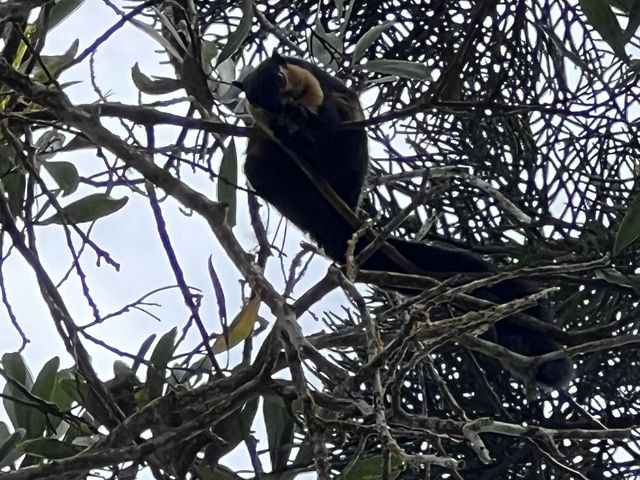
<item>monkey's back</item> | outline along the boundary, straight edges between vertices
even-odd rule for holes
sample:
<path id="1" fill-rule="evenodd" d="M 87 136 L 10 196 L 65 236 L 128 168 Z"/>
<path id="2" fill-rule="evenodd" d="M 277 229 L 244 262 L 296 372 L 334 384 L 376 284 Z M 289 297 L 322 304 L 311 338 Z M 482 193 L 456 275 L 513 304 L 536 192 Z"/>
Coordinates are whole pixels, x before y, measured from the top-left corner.
<path id="1" fill-rule="evenodd" d="M 330 185 L 339 197 L 354 211 L 357 207 L 368 167 L 368 157 L 366 131 L 362 128 L 343 129 L 340 124 L 346 121 L 355 121 L 363 119 L 362 111 L 357 95 L 340 81 L 310 63 L 286 57 L 286 61 L 308 70 L 318 79 L 324 94 L 324 100 L 317 114 L 308 117 L 301 116 L 295 131 L 288 140 L 286 146 Z M 353 230 L 312 182 L 306 174 L 286 152 L 264 132 L 260 131 L 250 137 L 248 144 L 245 173 L 253 189 L 263 198 L 277 207 L 281 214 L 286 217 L 304 231 L 311 232 L 314 238 L 330 257 L 341 262 L 344 258 L 346 243 L 351 236 Z"/>

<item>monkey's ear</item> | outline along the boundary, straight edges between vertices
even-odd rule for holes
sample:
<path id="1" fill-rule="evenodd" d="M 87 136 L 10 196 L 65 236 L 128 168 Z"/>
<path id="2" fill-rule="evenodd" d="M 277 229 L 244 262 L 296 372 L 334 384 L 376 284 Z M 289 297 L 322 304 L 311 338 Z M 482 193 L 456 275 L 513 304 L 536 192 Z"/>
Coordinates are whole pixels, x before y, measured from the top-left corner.
<path id="1" fill-rule="evenodd" d="M 239 81 L 232 81 L 231 84 L 242 91 L 245 91 L 243 82 Z"/>
<path id="2" fill-rule="evenodd" d="M 286 64 L 286 62 L 284 58 L 278 53 L 275 50 L 272 54 L 271 59 L 275 61 L 280 65 L 282 65 Z"/>

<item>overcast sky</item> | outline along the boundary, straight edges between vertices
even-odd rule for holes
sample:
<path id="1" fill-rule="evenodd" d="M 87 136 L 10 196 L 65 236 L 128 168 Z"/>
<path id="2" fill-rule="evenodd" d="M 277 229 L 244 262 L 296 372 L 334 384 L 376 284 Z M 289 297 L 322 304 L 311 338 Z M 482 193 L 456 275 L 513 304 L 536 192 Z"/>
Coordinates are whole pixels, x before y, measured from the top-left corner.
<path id="1" fill-rule="evenodd" d="M 117 188 L 110 194 L 117 198 L 129 196 L 128 204 L 117 213 L 96 222 L 90 237 L 121 266 L 119 273 L 105 263 L 97 268 L 95 254 L 87 249 L 81 260 L 89 287 L 102 315 L 117 310 L 151 290 L 176 283 L 157 234 L 154 220 L 147 200 L 127 189 Z M 202 289 L 204 297 L 201 313 L 210 332 L 220 332 L 218 313 L 207 270 L 207 259 L 212 256 L 215 267 L 223 282 L 229 317 L 233 317 L 241 307 L 242 295 L 236 270 L 222 251 L 206 223 L 197 215 L 185 214 L 176 202 L 170 200 L 162 203 L 171 238 L 189 285 Z M 148 75 L 174 76 L 171 67 L 160 65 L 167 58 L 146 34 L 127 24 L 100 47 L 95 58 L 96 80 L 102 92 L 109 95 L 109 101 L 138 104 L 138 93 L 131 79 L 131 67 L 137 62 L 142 72 Z M 23 353 L 34 377 L 45 362 L 53 356 L 61 356 L 63 369 L 72 365 L 39 292 L 35 277 L 15 250 L 4 266 L 8 295 L 19 322 L 30 342 Z M 105 342 L 135 355 L 143 339 L 153 333 L 161 335 L 176 325 L 180 331 L 190 316 L 178 291 L 174 289 L 152 296 L 149 300 L 162 305 L 148 308 L 160 318 L 160 322 L 140 312 L 133 311 L 91 329 L 90 333 Z M 61 55 L 76 38 L 80 40 L 80 52 L 117 21 L 117 15 L 100 1 L 88 0 L 81 8 L 49 34 L 44 54 Z M 36 226 L 37 242 L 44 266 L 56 283 L 61 280 L 71 265 L 71 258 L 61 226 Z M 92 311 L 84 297 L 77 274 L 72 273 L 60 290 L 76 323 L 82 325 L 93 321 Z M 74 103 L 95 103 L 98 99 L 89 82 L 89 59 L 62 74 L 61 82 L 81 81 L 65 91 Z M 103 169 L 103 162 L 92 149 L 58 155 L 52 159 L 72 161 L 84 176 Z M 105 381 L 113 376 L 112 365 L 117 356 L 101 347 L 85 342 L 100 375 Z M 233 230 L 245 247 L 251 250 L 256 244 L 245 208 L 245 195 L 239 195 L 238 226 Z M 0 309 L 0 323 L 4 333 L 0 338 L 1 353 L 16 351 L 22 342 L 4 309 Z M 202 176 L 191 176 L 185 168 L 183 180 L 212 198 L 216 185 Z M 325 273 L 327 262 L 317 258 L 310 273 L 300 285 L 298 292 L 311 285 Z M 243 444 L 225 461 L 229 466 L 250 468 Z M 159 128 L 156 132 L 157 145 L 174 142 L 179 130 L 175 128 Z M 106 191 L 92 187 L 81 187 L 72 195 L 59 201 L 64 205 L 92 193 Z M 271 261 L 267 276 L 277 285 L 282 285 L 278 262 Z M 341 300 L 341 295 L 335 292 L 322 304 L 311 309 L 321 316 L 324 307 Z M 303 324 L 307 334 L 323 326 L 306 314 Z M 288 238 L 289 252 L 296 252 L 295 245 L 304 237 L 295 233 Z M 185 102 L 171 111 L 184 115 L 187 106 Z M 232 351 L 231 364 L 239 358 L 240 346 Z M 263 307 L 260 314 L 271 321 L 270 311 Z M 115 131 L 122 131 L 115 121 L 107 124 Z M 244 157 L 244 144 L 239 142 L 240 160 Z M 269 469 L 268 455 L 262 455 L 263 465 Z M 226 355 L 218 355 L 219 362 L 226 363 Z M 255 426 L 259 431 L 264 430 L 259 420 Z M 153 101 L 159 98 L 144 97 L 143 101 Z M 191 346 L 199 339 L 191 335 Z M 264 439 L 258 449 L 267 448 Z"/>

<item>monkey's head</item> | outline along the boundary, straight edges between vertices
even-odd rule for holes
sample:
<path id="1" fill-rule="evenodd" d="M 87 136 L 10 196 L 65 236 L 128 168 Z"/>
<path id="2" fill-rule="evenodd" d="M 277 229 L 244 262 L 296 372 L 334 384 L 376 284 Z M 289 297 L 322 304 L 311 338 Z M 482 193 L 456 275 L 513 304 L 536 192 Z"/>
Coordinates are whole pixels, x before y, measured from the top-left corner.
<path id="1" fill-rule="evenodd" d="M 240 82 L 233 82 L 235 86 L 243 90 L 253 110 L 261 109 L 273 115 L 281 114 L 291 108 L 303 108 L 309 112 L 316 114 L 324 99 L 324 94 L 320 83 L 311 71 L 292 63 L 288 63 L 286 58 L 274 53 L 270 58 L 264 61 Z"/>

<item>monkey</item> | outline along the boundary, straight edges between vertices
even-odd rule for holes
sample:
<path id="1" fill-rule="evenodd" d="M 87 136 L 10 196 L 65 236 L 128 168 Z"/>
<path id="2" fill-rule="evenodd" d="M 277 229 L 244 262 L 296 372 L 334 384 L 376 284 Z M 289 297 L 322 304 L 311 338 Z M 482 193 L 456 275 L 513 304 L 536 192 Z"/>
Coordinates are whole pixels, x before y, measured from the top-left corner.
<path id="1" fill-rule="evenodd" d="M 290 152 L 299 157 L 314 175 L 325 181 L 352 212 L 358 209 L 369 165 L 367 133 L 364 128 L 340 128 L 340 123 L 363 120 L 364 115 L 357 93 L 319 67 L 303 60 L 274 53 L 241 80 L 233 83 L 246 95 L 249 111 L 259 129 L 249 137 L 244 171 L 249 183 L 256 193 L 312 238 L 331 260 L 344 264 L 346 260 L 347 246 L 357 229 L 314 184 L 309 176 L 292 157 Z M 459 273 L 476 274 L 490 274 L 498 271 L 493 264 L 473 252 L 457 247 L 429 242 L 415 242 L 391 236 L 384 241 L 419 271 L 443 279 Z M 536 356 L 562 349 L 561 345 L 543 332 L 509 317 L 496 322 L 492 340 L 517 353 L 528 356 Z M 475 292 L 475 296 L 496 302 L 506 302 L 538 291 L 531 282 L 513 278 Z M 570 381 L 573 365 L 566 356 L 540 365 L 535 373 L 536 383 L 547 388 L 564 388 Z M 384 249 L 378 249 L 359 266 L 364 269 L 400 273 L 414 273 Z M 540 320 L 550 322 L 552 317 L 550 303 L 546 298 L 524 312 Z M 356 245 L 356 255 L 370 242 L 362 238 Z"/>

